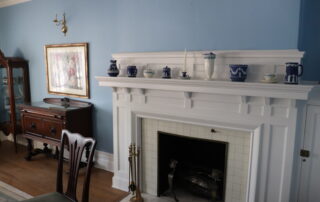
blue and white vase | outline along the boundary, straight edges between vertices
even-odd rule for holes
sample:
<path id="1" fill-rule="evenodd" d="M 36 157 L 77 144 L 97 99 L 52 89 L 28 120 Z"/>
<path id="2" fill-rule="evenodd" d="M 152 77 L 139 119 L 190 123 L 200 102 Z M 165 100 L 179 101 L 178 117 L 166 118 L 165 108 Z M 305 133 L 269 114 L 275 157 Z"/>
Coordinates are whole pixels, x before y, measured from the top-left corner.
<path id="1" fill-rule="evenodd" d="M 230 79 L 233 81 L 244 82 L 247 77 L 247 71 L 248 65 L 240 64 L 231 64 L 230 66 L 229 64 L 230 70 Z"/>
<path id="2" fill-rule="evenodd" d="M 137 73 L 137 67 L 135 66 L 129 66 L 128 65 L 127 70 L 128 77 L 136 77 Z"/>
<path id="3" fill-rule="evenodd" d="M 162 71 L 163 75 L 162 73 L 162 78 L 166 79 L 170 79 L 171 77 L 171 69 L 167 66 L 163 68 L 163 73 Z"/>
<path id="4" fill-rule="evenodd" d="M 119 74 L 119 69 L 118 69 L 116 64 L 116 60 L 110 60 L 111 63 L 109 68 L 107 72 L 110 77 L 117 77 Z"/>

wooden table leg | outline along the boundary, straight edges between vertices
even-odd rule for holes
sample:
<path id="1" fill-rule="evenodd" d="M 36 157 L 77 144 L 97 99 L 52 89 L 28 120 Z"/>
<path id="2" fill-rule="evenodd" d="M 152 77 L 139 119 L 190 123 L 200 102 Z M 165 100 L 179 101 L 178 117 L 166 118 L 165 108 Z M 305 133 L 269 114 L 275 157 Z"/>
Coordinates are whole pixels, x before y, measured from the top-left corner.
<path id="1" fill-rule="evenodd" d="M 33 141 L 32 140 L 27 138 L 28 146 L 27 144 L 27 149 L 28 153 L 26 157 L 24 158 L 28 161 L 30 161 L 32 157 L 33 145 Z"/>

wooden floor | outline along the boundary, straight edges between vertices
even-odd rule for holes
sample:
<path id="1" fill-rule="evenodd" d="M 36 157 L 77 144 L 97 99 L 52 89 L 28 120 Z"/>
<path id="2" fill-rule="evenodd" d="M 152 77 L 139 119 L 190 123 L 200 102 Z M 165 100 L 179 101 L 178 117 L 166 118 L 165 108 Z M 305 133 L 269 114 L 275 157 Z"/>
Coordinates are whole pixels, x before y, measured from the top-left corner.
<path id="1" fill-rule="evenodd" d="M 27 161 L 23 159 L 26 154 L 26 147 L 22 146 L 19 146 L 18 153 L 15 153 L 13 143 L 8 141 L 4 141 L 0 143 L 0 180 L 17 188 L 33 196 L 35 196 L 55 191 L 56 177 L 57 165 L 57 161 L 46 157 L 42 155 L 39 155 L 33 158 L 32 161 Z M 90 195 L 89 202 L 118 202 L 128 194 L 122 191 L 111 188 L 113 174 L 110 172 L 95 168 L 92 171 L 90 190 Z M 78 198 L 80 201 L 80 191 L 82 191 L 82 184 L 84 175 L 80 173 L 79 183 L 78 192 Z"/>

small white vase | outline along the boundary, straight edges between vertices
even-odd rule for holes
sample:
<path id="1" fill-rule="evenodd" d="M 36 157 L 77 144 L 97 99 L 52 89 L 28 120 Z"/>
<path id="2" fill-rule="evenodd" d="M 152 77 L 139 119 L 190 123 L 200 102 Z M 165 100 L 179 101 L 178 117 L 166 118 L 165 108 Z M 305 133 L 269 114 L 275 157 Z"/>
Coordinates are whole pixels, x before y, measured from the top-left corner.
<path id="1" fill-rule="evenodd" d="M 207 80 L 211 80 L 214 70 L 214 63 L 216 56 L 214 53 L 210 52 L 211 53 L 204 54 L 204 62 L 205 78 Z"/>

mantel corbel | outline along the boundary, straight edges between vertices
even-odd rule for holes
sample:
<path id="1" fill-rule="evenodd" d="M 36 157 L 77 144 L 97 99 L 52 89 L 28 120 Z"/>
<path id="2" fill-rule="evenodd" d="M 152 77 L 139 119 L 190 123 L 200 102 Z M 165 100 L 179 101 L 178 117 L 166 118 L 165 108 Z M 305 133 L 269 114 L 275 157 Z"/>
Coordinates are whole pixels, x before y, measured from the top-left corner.
<path id="1" fill-rule="evenodd" d="M 117 93 L 118 89 L 117 87 L 112 87 L 112 89 L 113 93 Z"/>
<path id="2" fill-rule="evenodd" d="M 127 102 L 131 102 L 132 101 L 132 97 L 131 90 L 133 89 L 129 88 L 123 88 L 124 91 L 127 95 Z"/>
<path id="3" fill-rule="evenodd" d="M 131 88 L 124 88 L 124 92 L 130 94 L 131 92 Z"/>
<path id="4" fill-rule="evenodd" d="M 144 96 L 146 92 L 146 89 L 140 88 L 139 90 L 138 88 L 139 94 L 140 94 Z"/>
<path id="5" fill-rule="evenodd" d="M 141 88 L 139 89 L 138 90 L 138 91 L 141 96 L 141 103 L 145 104 L 147 100 L 146 99 L 145 92 L 146 94 L 146 89 Z"/>
<path id="6" fill-rule="evenodd" d="M 112 87 L 112 92 L 114 93 L 116 101 L 117 100 L 119 99 L 118 91 L 118 88 L 116 87 Z"/>
<path id="7" fill-rule="evenodd" d="M 192 95 L 192 92 L 184 92 L 184 95 L 185 99 L 191 99 Z"/>
<path id="8" fill-rule="evenodd" d="M 239 96 L 240 103 L 243 104 L 247 104 L 249 99 L 249 96 Z"/>
<path id="9" fill-rule="evenodd" d="M 191 98 L 192 96 L 192 92 L 185 92 L 183 93 L 184 95 L 184 99 L 185 97 L 184 102 L 184 108 L 186 108 L 191 109 L 192 107 L 192 102 Z"/>
<path id="10" fill-rule="evenodd" d="M 272 98 L 268 97 L 264 97 L 264 105 L 266 106 L 270 106 L 271 104 Z"/>
<path id="11" fill-rule="evenodd" d="M 271 106 L 272 98 L 268 97 L 264 97 L 263 101 L 264 103 L 264 105 L 262 115 L 265 116 L 271 116 L 272 114 Z"/>
<path id="12" fill-rule="evenodd" d="M 248 112 L 248 104 L 249 96 L 239 96 L 239 99 L 241 104 L 239 106 L 239 113 L 243 114 L 247 114 Z"/>

